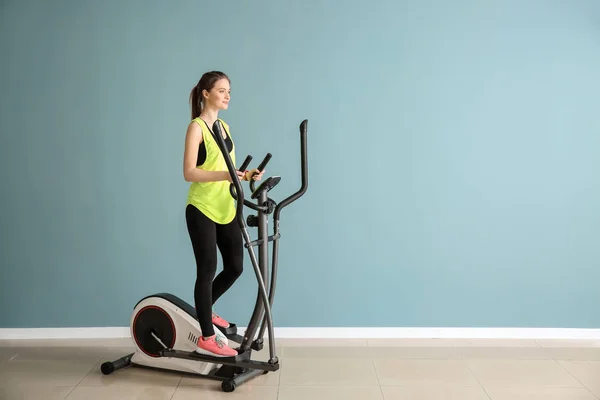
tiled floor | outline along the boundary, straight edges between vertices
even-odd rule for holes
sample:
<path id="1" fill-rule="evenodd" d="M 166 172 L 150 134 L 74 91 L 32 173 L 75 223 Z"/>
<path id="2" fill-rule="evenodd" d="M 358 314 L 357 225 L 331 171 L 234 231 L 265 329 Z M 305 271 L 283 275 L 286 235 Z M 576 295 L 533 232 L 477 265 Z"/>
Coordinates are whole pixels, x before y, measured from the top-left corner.
<path id="1" fill-rule="evenodd" d="M 105 377 L 99 370 L 101 362 L 121 357 L 133 348 L 128 340 L 62 341 L 0 341 L 0 399 L 73 400 L 115 399 L 176 400 L 196 399 L 311 400 L 339 399 L 350 400 L 428 400 L 432 399 L 449 400 L 596 400 L 600 399 L 600 341 L 472 340 L 283 340 L 278 340 L 281 369 L 275 373 L 269 373 L 239 387 L 232 393 L 222 393 L 219 383 L 176 373 L 167 373 L 131 367 Z M 254 359 L 265 360 L 269 355 L 266 347 Z"/>

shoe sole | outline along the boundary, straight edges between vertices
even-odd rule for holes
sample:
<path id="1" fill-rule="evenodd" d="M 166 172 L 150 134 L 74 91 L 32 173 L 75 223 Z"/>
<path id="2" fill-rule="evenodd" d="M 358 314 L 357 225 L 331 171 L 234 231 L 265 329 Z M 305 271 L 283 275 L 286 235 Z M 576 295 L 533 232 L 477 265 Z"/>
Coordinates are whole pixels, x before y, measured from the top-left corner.
<path id="1" fill-rule="evenodd" d="M 206 355 L 216 357 L 234 357 L 238 355 L 236 352 L 236 354 L 228 355 L 214 353 L 209 351 L 210 350 L 206 350 L 199 348 L 198 348 L 194 351 L 197 353 L 202 355 Z"/>

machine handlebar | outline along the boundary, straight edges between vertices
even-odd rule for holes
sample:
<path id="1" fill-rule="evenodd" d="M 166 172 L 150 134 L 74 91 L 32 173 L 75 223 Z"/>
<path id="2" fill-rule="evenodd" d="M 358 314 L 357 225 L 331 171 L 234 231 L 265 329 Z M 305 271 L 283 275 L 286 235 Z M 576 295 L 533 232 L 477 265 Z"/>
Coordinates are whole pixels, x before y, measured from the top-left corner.
<path id="1" fill-rule="evenodd" d="M 256 190 L 255 185 L 256 181 L 252 178 L 254 175 L 263 171 L 268 163 L 272 157 L 271 153 L 267 153 L 267 154 L 261 163 L 257 168 L 257 172 L 251 174 L 250 179 L 250 188 L 253 193 Z"/>
<path id="2" fill-rule="evenodd" d="M 239 171 L 245 171 L 250 163 L 252 159 L 252 156 L 250 155 L 248 155 L 245 160 L 244 162 L 239 169 Z"/>
<path id="3" fill-rule="evenodd" d="M 267 154 L 261 163 L 257 168 L 258 171 L 261 172 L 263 171 L 270 160 L 272 156 L 271 153 L 267 153 Z"/>
<path id="4" fill-rule="evenodd" d="M 278 221 L 281 210 L 302 196 L 307 191 L 308 185 L 308 172 L 307 149 L 307 128 L 308 120 L 304 119 L 299 126 L 301 145 L 301 186 L 299 190 L 283 200 L 276 206 L 273 217 L 275 221 Z"/>
<path id="5" fill-rule="evenodd" d="M 237 200 L 238 215 L 241 216 L 241 212 L 244 204 L 252 209 L 265 212 L 267 207 L 255 204 L 245 199 L 242 186 L 232 161 L 226 150 L 225 144 L 221 134 L 221 130 L 218 121 L 215 121 L 213 128 L 218 143 L 224 156 L 228 169 L 233 181 L 230 187 L 230 191 L 233 198 Z M 282 209 L 299 198 L 307 191 L 308 185 L 307 144 L 307 126 L 308 122 L 305 118 L 299 126 L 301 143 L 301 185 L 300 189 L 280 202 L 276 207 L 274 213 L 274 219 L 278 220 Z M 256 170 L 262 172 L 272 157 L 272 153 L 267 154 Z M 245 171 L 248 167 L 252 159 L 252 155 L 248 155 L 239 169 L 239 171 Z M 254 185 L 255 181 L 251 179 L 250 184 L 251 190 L 254 191 Z"/>

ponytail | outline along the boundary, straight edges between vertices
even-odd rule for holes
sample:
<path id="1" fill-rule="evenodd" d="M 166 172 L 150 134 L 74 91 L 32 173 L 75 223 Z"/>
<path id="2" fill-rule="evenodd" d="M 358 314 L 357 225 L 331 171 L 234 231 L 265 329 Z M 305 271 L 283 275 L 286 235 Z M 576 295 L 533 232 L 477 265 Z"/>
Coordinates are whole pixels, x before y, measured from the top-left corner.
<path id="1" fill-rule="evenodd" d="M 197 85 L 193 88 L 190 94 L 191 114 L 191 118 L 192 120 L 200 116 L 202 109 L 202 90 L 200 87 L 200 80 Z"/>

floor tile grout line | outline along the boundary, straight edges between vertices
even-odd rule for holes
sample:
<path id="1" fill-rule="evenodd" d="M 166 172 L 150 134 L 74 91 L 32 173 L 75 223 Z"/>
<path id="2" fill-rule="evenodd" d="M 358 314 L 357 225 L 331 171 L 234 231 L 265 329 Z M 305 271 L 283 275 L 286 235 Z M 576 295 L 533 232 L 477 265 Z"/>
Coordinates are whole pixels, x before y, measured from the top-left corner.
<path id="1" fill-rule="evenodd" d="M 68 400 L 69 397 L 72 393 L 77 387 L 78 386 L 73 386 L 69 392 L 63 399 L 64 400 Z"/>
<path id="2" fill-rule="evenodd" d="M 559 361 L 563 361 L 559 359 L 554 359 L 552 360 L 556 363 L 564 370 L 570 375 L 578 382 L 579 382 L 582 387 L 586 389 L 589 393 L 597 399 L 600 399 L 589 387 L 582 382 L 570 371 Z"/>
<path id="3" fill-rule="evenodd" d="M 469 365 L 468 360 L 466 357 L 464 360 L 467 368 L 472 375 L 475 380 L 477 381 L 480 386 L 480 387 L 488 398 L 489 400 L 493 400 L 491 396 L 488 392 L 475 373 Z"/>
<path id="4" fill-rule="evenodd" d="M 380 381 L 379 376 L 376 365 L 375 364 L 375 359 L 373 358 L 370 359 L 371 363 L 371 364 L 374 370 L 378 385 L 382 396 L 382 400 L 386 400 L 386 397 L 383 391 L 383 388 Z"/>
<path id="5" fill-rule="evenodd" d="M 83 378 L 80 379 L 75 386 L 76 387 L 77 387 L 89 376 L 92 371 L 94 371 L 96 366 L 102 361 L 103 357 L 98 357 L 95 362 L 94 364 L 88 371 Z"/>
<path id="6" fill-rule="evenodd" d="M 74 390 L 78 388 L 82 382 L 86 379 L 99 363 L 102 361 L 103 357 L 99 356 L 101 357 L 96 358 L 96 360 L 93 365 L 83 377 L 78 381 L 76 385 L 74 385 L 67 395 L 66 395 L 64 399 L 67 400 Z"/>
<path id="7" fill-rule="evenodd" d="M 177 385 L 175 387 L 173 393 L 170 398 L 170 400 L 172 400 L 181 384 L 182 381 L 184 376 L 182 375 L 179 380 Z"/>

